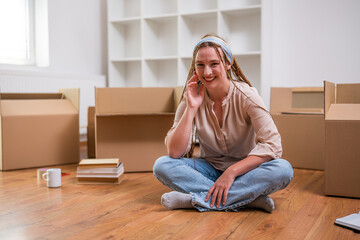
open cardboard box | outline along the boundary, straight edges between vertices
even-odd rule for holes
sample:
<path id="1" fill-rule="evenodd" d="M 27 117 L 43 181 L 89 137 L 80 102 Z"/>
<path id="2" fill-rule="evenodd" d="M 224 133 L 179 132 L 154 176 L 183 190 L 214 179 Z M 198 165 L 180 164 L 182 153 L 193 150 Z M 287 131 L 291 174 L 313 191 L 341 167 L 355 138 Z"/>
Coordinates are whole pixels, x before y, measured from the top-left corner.
<path id="1" fill-rule="evenodd" d="M 323 87 L 286 88 L 281 88 L 273 87 L 271 90 L 271 98 L 270 109 L 275 123 L 282 138 L 283 154 L 283 158 L 287 160 L 296 168 L 300 168 L 320 170 L 324 170 L 324 92 Z"/>
<path id="2" fill-rule="evenodd" d="M 58 93 L 0 93 L 0 170 L 10 170 L 72 163 L 79 162 L 79 89 L 63 89 Z"/>
<path id="3" fill-rule="evenodd" d="M 325 148 L 325 194 L 350 197 L 356 197 L 360 198 L 360 84 L 336 84 L 325 81 Z"/>
<path id="4" fill-rule="evenodd" d="M 126 172 L 133 172 L 152 171 L 153 165 L 156 159 L 167 154 L 166 148 L 164 142 L 166 134 L 173 124 L 174 116 L 177 107 L 182 93 L 182 87 L 174 88 L 95 88 L 95 148 L 96 158 L 119 158 L 123 164 Z"/>

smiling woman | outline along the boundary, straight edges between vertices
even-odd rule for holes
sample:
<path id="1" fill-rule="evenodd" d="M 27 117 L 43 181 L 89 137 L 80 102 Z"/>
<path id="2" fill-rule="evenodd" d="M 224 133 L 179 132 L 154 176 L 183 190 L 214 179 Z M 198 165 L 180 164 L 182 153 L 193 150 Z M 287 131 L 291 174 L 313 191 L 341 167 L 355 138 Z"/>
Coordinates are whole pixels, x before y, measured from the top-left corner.
<path id="1" fill-rule="evenodd" d="M 209 46 L 201 49 L 198 53 L 196 60 L 196 65 L 194 73 L 206 88 L 209 92 L 213 99 L 218 98 L 214 95 L 218 93 L 222 96 L 221 92 L 215 89 L 222 89 L 227 92 L 230 83 L 226 77 L 226 72 L 224 66 L 218 56 L 215 48 Z M 230 69 L 230 64 L 226 63 L 226 70 Z M 213 89 L 211 94 L 211 89 Z"/>
<path id="2" fill-rule="evenodd" d="M 196 44 L 184 94 L 177 110 L 173 126 L 169 131 L 165 140 L 169 156 L 159 157 L 154 166 L 154 174 L 158 180 L 175 191 L 162 195 L 162 205 L 169 209 L 184 208 L 194 208 L 200 211 L 218 210 L 223 211 L 238 211 L 245 207 L 251 207 L 260 208 L 268 212 L 273 211 L 275 207 L 274 202 L 268 195 L 286 187 L 292 179 L 293 173 L 292 167 L 287 161 L 280 158 L 282 153 L 281 140 L 280 136 L 270 114 L 256 90 L 245 77 L 224 40 L 216 36 L 206 35 Z M 191 159 L 183 156 L 191 154 L 193 134 L 196 130 L 200 146 L 200 157 Z"/>

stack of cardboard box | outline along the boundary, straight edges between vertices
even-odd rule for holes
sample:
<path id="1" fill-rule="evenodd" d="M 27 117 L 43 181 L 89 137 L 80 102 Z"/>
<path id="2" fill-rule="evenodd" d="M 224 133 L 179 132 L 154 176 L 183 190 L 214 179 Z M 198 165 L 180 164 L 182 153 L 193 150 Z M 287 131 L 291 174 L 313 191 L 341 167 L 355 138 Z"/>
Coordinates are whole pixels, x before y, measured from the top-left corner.
<path id="1" fill-rule="evenodd" d="M 360 84 L 336 84 L 329 82 L 325 82 L 325 194 L 352 197 L 360 197 Z"/>
<path id="2" fill-rule="evenodd" d="M 0 170 L 10 170 L 35 167 L 47 166 L 70 163 L 77 163 L 80 157 L 79 152 L 79 89 L 64 89 L 57 93 L 42 93 L 38 94 L 30 93 L 0 93 Z"/>
<path id="3" fill-rule="evenodd" d="M 174 115 L 182 93 L 182 87 L 175 88 L 96 88 L 95 93 L 95 152 L 96 158 L 119 158 L 123 163 L 126 172 L 131 172 L 152 171 L 153 165 L 156 159 L 167 153 L 164 143 L 164 139 L 168 130 L 170 129 L 173 123 Z"/>
<path id="4" fill-rule="evenodd" d="M 271 103 L 270 108 L 273 118 L 282 137 L 283 153 L 283 158 L 290 161 L 293 167 L 300 168 L 320 170 L 324 170 L 324 113 L 323 109 L 324 103 L 324 92 L 322 87 L 309 87 L 305 88 L 271 88 Z"/>
<path id="5" fill-rule="evenodd" d="M 329 82 L 324 82 L 325 87 L 303 88 L 271 88 L 271 112 L 282 138 L 283 152 L 283 158 L 289 160 L 293 167 L 298 168 L 324 170 L 325 180 L 325 195 L 332 195 L 354 197 L 360 197 L 360 84 L 340 84 L 336 85 Z"/>

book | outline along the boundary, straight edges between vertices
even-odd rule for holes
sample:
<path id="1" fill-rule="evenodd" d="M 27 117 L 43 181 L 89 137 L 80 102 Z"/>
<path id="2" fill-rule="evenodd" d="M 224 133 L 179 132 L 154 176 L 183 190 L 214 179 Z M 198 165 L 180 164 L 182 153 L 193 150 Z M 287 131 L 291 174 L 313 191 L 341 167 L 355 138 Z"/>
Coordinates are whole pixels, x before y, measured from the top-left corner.
<path id="1" fill-rule="evenodd" d="M 122 174 L 117 178 L 99 178 L 89 177 L 77 178 L 77 183 L 80 184 L 119 184 L 123 181 L 124 175 Z"/>
<path id="2" fill-rule="evenodd" d="M 80 184 L 120 184 L 123 178 L 124 170 L 123 164 L 117 159 L 83 159 L 79 164 L 77 168 L 76 175 L 77 183 Z"/>
<path id="3" fill-rule="evenodd" d="M 350 214 L 350 215 L 340 218 L 339 218 L 335 220 L 335 224 L 349 228 L 353 229 L 356 231 L 360 231 L 360 212 L 358 213 Z"/>
<path id="4" fill-rule="evenodd" d="M 106 158 L 104 159 L 82 159 L 79 164 L 79 168 L 81 169 L 92 168 L 115 168 L 119 166 L 120 164 L 119 159 L 117 158 Z"/>
<path id="5" fill-rule="evenodd" d="M 124 164 L 120 163 L 119 164 L 117 167 L 113 168 L 83 168 L 77 167 L 77 173 L 80 174 L 98 174 L 96 173 L 105 174 L 115 174 L 119 172 L 124 170 L 123 165 Z"/>
<path id="6" fill-rule="evenodd" d="M 92 173 L 94 172 L 78 172 L 77 170 L 77 173 L 76 177 L 81 178 L 86 178 L 84 177 L 91 178 L 117 178 L 124 173 L 124 169 L 123 168 L 119 168 L 117 172 L 111 173 L 104 173 L 98 172 Z"/>

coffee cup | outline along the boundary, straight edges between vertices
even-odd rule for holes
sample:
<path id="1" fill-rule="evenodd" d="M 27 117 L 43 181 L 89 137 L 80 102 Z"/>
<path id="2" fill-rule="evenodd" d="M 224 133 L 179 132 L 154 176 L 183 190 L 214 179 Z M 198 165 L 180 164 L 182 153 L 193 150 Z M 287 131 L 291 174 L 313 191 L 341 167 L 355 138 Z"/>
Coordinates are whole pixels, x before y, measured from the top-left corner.
<path id="1" fill-rule="evenodd" d="M 42 177 L 47 183 L 47 187 L 60 187 L 61 185 L 61 169 L 59 168 L 50 168 L 52 169 L 47 169 L 45 173 L 43 173 Z"/>

